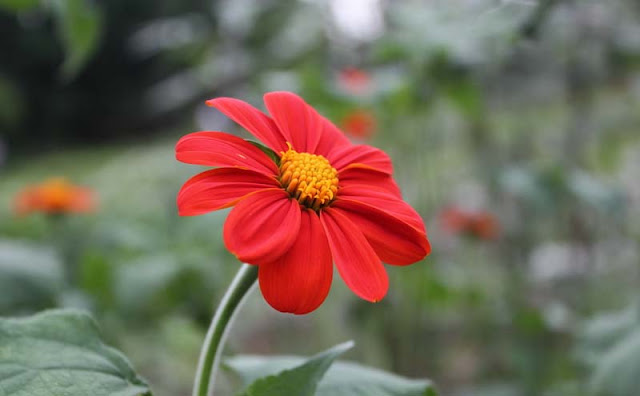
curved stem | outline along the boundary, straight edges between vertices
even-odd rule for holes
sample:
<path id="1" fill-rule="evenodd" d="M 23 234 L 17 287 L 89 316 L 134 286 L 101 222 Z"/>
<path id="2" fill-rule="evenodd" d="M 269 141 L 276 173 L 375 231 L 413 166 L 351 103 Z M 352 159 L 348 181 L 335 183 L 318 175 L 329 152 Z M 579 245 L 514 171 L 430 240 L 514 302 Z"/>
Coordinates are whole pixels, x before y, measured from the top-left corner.
<path id="1" fill-rule="evenodd" d="M 217 309 L 207 333 L 202 347 L 196 374 L 192 396 L 207 396 L 213 393 L 213 380 L 217 371 L 225 340 L 238 308 L 242 303 L 256 281 L 258 274 L 258 267 L 253 265 L 244 264 L 236 275 L 233 281 L 227 290 L 220 304 Z"/>

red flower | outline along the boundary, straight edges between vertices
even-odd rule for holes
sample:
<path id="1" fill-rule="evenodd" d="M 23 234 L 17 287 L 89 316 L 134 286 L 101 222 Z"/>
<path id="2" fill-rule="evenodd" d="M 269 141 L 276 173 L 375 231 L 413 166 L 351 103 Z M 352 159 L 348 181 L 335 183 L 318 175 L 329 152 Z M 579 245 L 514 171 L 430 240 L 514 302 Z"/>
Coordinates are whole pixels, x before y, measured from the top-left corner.
<path id="1" fill-rule="evenodd" d="M 494 239 L 498 237 L 500 227 L 498 222 L 495 216 L 490 213 L 485 212 L 481 212 L 476 214 L 472 220 L 470 229 L 478 238 L 487 240 Z"/>
<path id="2" fill-rule="evenodd" d="M 370 85 L 371 79 L 370 75 L 366 71 L 353 67 L 346 67 L 340 71 L 339 77 L 339 81 L 342 88 L 351 93 L 356 95 L 364 93 L 368 89 Z"/>
<path id="3" fill-rule="evenodd" d="M 499 233 L 499 225 L 498 221 L 494 215 L 485 211 L 477 211 L 477 212 L 465 210 L 455 207 L 451 207 L 442 211 L 439 216 L 441 225 L 446 232 L 458 234 L 467 234 L 477 238 L 486 240 L 495 239 Z"/>
<path id="4" fill-rule="evenodd" d="M 17 194 L 14 201 L 14 210 L 19 215 L 23 215 L 34 212 L 39 212 L 47 214 L 80 213 L 92 212 L 95 208 L 96 202 L 92 191 L 86 188 L 75 186 L 63 178 L 52 178 L 40 184 L 29 186 Z"/>
<path id="5" fill-rule="evenodd" d="M 376 120 L 374 116 L 371 112 L 364 110 L 354 110 L 347 114 L 343 119 L 341 123 L 342 129 L 348 134 L 356 138 L 367 139 L 372 136 L 376 128 Z"/>
<path id="6" fill-rule="evenodd" d="M 197 132 L 182 137 L 176 145 L 176 158 L 182 162 L 219 167 L 199 174 L 187 181 L 178 194 L 177 203 L 180 215 L 195 215 L 233 206 L 225 224 L 223 234 L 226 247 L 241 261 L 259 266 L 259 283 L 263 296 L 270 305 L 279 311 L 303 314 L 314 310 L 325 300 L 331 286 L 334 261 L 342 278 L 352 291 L 365 300 L 376 302 L 384 297 L 388 288 L 388 277 L 382 262 L 395 265 L 407 265 L 423 259 L 431 251 L 422 219 L 403 199 L 392 177 L 392 163 L 385 153 L 371 146 L 351 144 L 337 128 L 296 95 L 286 92 L 273 92 L 265 95 L 264 100 L 271 117 L 239 99 L 217 98 L 206 102 L 241 125 L 275 152 L 278 157 L 278 164 L 260 149 L 245 140 L 222 132 Z"/>

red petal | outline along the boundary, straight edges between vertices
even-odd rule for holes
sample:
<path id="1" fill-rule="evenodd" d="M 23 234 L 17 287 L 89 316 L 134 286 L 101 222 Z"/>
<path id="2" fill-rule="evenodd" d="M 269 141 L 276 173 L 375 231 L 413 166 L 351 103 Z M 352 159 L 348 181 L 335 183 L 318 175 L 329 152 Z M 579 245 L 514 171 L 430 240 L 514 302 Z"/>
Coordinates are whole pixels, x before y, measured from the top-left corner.
<path id="1" fill-rule="evenodd" d="M 318 113 L 301 98 L 293 93 L 287 92 L 271 92 L 264 95 L 264 102 L 271 116 L 284 136 L 291 144 L 294 150 L 301 152 L 315 153 L 316 148 L 321 138 L 323 130 L 322 120 Z"/>
<path id="2" fill-rule="evenodd" d="M 372 188 L 385 191 L 401 199 L 401 192 L 394 180 L 388 173 L 381 172 L 370 168 L 352 167 L 347 167 L 338 172 L 339 186 L 341 188 L 355 185 L 360 186 L 367 186 L 364 190 Z M 337 194 L 340 195 L 340 189 Z"/>
<path id="3" fill-rule="evenodd" d="M 270 188 L 279 187 L 279 183 L 272 177 L 249 170 L 234 168 L 219 168 L 203 172 L 189 179 L 182 187 L 177 197 L 178 215 L 185 216 L 197 215 L 232 206 L 248 195 L 258 191 Z"/>
<path id="4" fill-rule="evenodd" d="M 315 152 L 328 158 L 331 156 L 332 151 L 337 150 L 344 146 L 352 146 L 351 142 L 346 137 L 343 132 L 327 119 L 321 116 L 320 119 L 322 126 L 322 135 L 317 147 L 316 148 Z"/>
<path id="5" fill-rule="evenodd" d="M 373 188 L 367 185 L 350 185 L 339 188 L 338 195 L 339 199 L 345 199 L 358 201 L 384 211 L 405 222 L 422 232 L 426 233 L 424 222 L 418 213 L 408 204 L 391 193 L 380 188 Z"/>
<path id="6" fill-rule="evenodd" d="M 228 117 L 240 125 L 269 147 L 278 153 L 287 150 L 286 141 L 272 119 L 259 110 L 247 103 L 238 99 L 221 97 L 206 101 L 207 105 L 216 108 Z"/>
<path id="7" fill-rule="evenodd" d="M 296 240 L 291 247 L 283 256 L 273 263 L 259 265 L 259 282 L 262 293 L 266 301 L 275 309 L 279 311 L 297 314 L 306 314 L 316 309 L 325 300 L 331 286 L 333 271 L 331 253 L 324 230 L 316 213 L 310 210 L 303 210 L 301 218 L 300 231 Z"/>
<path id="8" fill-rule="evenodd" d="M 327 158 L 333 167 L 340 171 L 346 167 L 360 167 L 371 168 L 391 175 L 393 170 L 391 160 L 388 155 L 381 150 L 371 146 L 365 145 L 346 145 L 333 150 Z"/>
<path id="9" fill-rule="evenodd" d="M 432 250 L 425 234 L 403 221 L 383 211 L 356 201 L 344 200 L 336 200 L 332 206 L 333 210 L 339 210 L 360 229 L 367 239 L 372 247 L 383 262 L 395 265 L 408 265 L 421 260 Z"/>
<path id="10" fill-rule="evenodd" d="M 263 152 L 255 146 L 240 138 L 223 132 L 195 132 L 187 135 L 181 138 L 176 145 L 176 158 L 180 161 L 192 164 L 211 166 L 230 166 L 250 169 L 268 175 L 278 174 L 278 170 L 274 162 Z"/>
<path id="11" fill-rule="evenodd" d="M 338 210 L 329 207 L 322 211 L 320 218 L 328 238 L 335 264 L 342 278 L 346 284 L 355 294 L 364 299 L 373 302 L 380 301 L 386 294 L 388 287 L 388 277 L 385 269 L 377 255 L 359 228 L 351 220 Z"/>
<path id="12" fill-rule="evenodd" d="M 301 209 L 297 201 L 290 199 L 289 194 L 280 188 L 260 191 L 241 201 L 232 209 L 225 223 L 223 233 L 226 246 L 240 261 L 253 264 L 274 262 L 288 250 L 295 240 L 300 228 Z"/>

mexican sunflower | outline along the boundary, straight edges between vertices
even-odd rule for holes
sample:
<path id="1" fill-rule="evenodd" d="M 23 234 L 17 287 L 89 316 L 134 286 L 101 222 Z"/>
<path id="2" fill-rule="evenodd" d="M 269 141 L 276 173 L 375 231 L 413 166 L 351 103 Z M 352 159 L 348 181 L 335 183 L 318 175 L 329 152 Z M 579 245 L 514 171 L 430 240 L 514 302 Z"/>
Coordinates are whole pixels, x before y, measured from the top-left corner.
<path id="1" fill-rule="evenodd" d="M 87 188 L 74 185 L 64 178 L 51 178 L 41 183 L 28 186 L 17 194 L 14 200 L 14 210 L 16 214 L 21 215 L 37 212 L 48 214 L 86 213 L 94 211 L 96 206 L 96 200 L 93 191 Z"/>
<path id="2" fill-rule="evenodd" d="M 371 87 L 371 77 L 369 73 L 361 69 L 354 67 L 346 67 L 340 71 L 338 78 L 341 87 L 348 92 L 357 95 L 365 92 Z"/>
<path id="3" fill-rule="evenodd" d="M 500 225 L 497 218 L 492 213 L 485 211 L 472 211 L 466 210 L 456 207 L 450 207 L 443 210 L 439 215 L 439 219 L 443 229 L 448 233 L 453 234 L 462 234 L 467 235 L 484 240 L 489 240 L 497 238 L 500 232 Z"/>
<path id="4" fill-rule="evenodd" d="M 342 119 L 341 126 L 345 133 L 355 138 L 363 139 L 367 139 L 371 138 L 375 131 L 376 127 L 376 119 L 373 113 L 366 110 L 358 109 L 350 112 Z"/>
<path id="5" fill-rule="evenodd" d="M 223 236 L 226 247 L 241 261 L 258 266 L 259 285 L 265 300 L 278 311 L 302 314 L 313 311 L 324 301 L 330 289 L 334 263 L 347 286 L 358 296 L 372 302 L 380 301 L 388 290 L 388 278 L 383 262 L 394 265 L 407 265 L 423 259 L 431 251 L 423 221 L 414 209 L 402 200 L 400 191 L 392 177 L 392 165 L 389 157 L 382 151 L 368 145 L 353 145 L 336 126 L 320 115 L 300 97 L 288 92 L 270 92 L 263 97 L 270 116 L 240 100 L 229 98 L 216 98 L 206 102 L 239 124 L 268 147 L 263 149 L 236 136 L 222 132 L 207 131 L 191 133 L 181 138 L 176 145 L 176 158 L 182 162 L 217 167 L 194 176 L 183 185 L 177 197 L 179 215 L 196 215 L 233 206 L 224 225 Z"/>

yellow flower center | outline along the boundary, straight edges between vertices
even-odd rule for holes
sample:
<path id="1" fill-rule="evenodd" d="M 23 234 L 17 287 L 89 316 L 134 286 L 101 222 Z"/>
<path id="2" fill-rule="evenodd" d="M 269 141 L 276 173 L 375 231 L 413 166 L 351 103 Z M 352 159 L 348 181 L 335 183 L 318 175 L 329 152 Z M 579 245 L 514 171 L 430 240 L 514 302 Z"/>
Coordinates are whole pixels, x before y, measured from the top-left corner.
<path id="1" fill-rule="evenodd" d="M 299 153 L 292 149 L 288 142 L 289 150 L 282 153 L 280 164 L 280 182 L 283 188 L 294 198 L 307 207 L 317 211 L 321 208 L 327 206 L 336 196 L 338 189 L 338 173 L 324 156 L 307 153 Z"/>

